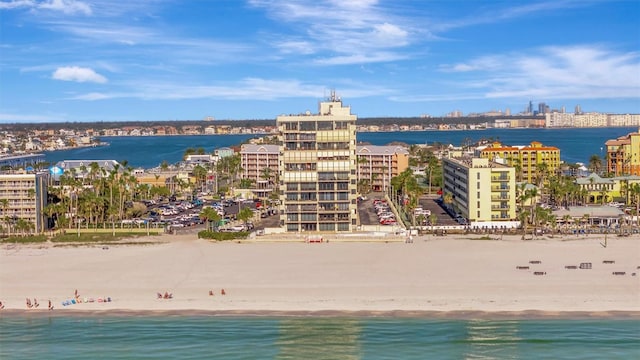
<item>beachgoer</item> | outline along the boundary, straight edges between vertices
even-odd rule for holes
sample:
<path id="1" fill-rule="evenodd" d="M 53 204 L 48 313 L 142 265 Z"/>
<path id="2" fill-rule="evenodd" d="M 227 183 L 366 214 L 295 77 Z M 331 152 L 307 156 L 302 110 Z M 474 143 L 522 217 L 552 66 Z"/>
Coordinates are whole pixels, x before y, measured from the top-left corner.
<path id="1" fill-rule="evenodd" d="M 35 308 L 39 307 L 39 303 L 38 303 L 36 298 L 34 298 L 34 304 L 33 302 Z"/>
<path id="2" fill-rule="evenodd" d="M 0 310 L 3 309 L 4 309 L 4 305 L 0 300 Z"/>
<path id="3" fill-rule="evenodd" d="M 221 295 L 226 295 L 226 293 L 224 289 L 221 289 Z"/>
<path id="4" fill-rule="evenodd" d="M 28 298 L 26 298 L 26 304 L 27 308 L 32 308 L 31 300 Z"/>
<path id="5" fill-rule="evenodd" d="M 213 290 L 210 290 L 209 293 L 210 296 L 213 296 L 214 294 Z"/>
<path id="6" fill-rule="evenodd" d="M 164 297 L 164 299 L 168 299 L 169 297 L 169 293 L 167 292 L 165 292 Z"/>
<path id="7" fill-rule="evenodd" d="M 53 310 L 54 309 L 54 305 L 53 307 L 51 300 L 49 298 L 48 303 L 48 308 L 49 310 Z"/>
<path id="8" fill-rule="evenodd" d="M 160 299 L 164 298 L 163 297 L 163 295 L 162 294 L 158 292 L 157 294 L 157 298 Z"/>

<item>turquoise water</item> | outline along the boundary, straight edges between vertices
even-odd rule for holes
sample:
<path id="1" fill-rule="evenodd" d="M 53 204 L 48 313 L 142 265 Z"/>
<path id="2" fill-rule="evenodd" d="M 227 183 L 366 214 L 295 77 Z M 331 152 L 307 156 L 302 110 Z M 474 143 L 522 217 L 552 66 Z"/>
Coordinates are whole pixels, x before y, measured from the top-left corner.
<path id="1" fill-rule="evenodd" d="M 261 317 L 170 316 L 162 317 L 130 316 L 115 317 L 91 316 L 84 317 L 38 316 L 2 316 L 0 320 L 0 359 L 7 359 L 161 359 L 425 359 L 640 359 L 640 320 L 608 320 L 600 319 L 578 320 L 440 320 L 415 318 Z"/>
<path id="2" fill-rule="evenodd" d="M 546 145 L 558 147 L 561 151 L 561 159 L 569 163 L 581 162 L 586 164 L 593 153 L 605 158 L 602 148 L 607 140 L 623 136 L 639 129 L 632 127 L 630 128 L 593 128 L 571 129 L 497 129 L 458 131 L 381 132 L 375 133 L 357 133 L 357 139 L 361 142 L 366 142 L 376 145 L 385 145 L 395 141 L 411 144 L 431 144 L 437 142 L 459 146 L 467 139 L 478 141 L 482 139 L 497 139 L 508 145 L 526 145 L 533 141 L 539 141 Z M 133 167 L 151 168 L 159 165 L 164 160 L 170 163 L 175 163 L 181 160 L 185 150 L 190 147 L 195 148 L 203 147 L 208 153 L 220 147 L 237 145 L 255 136 L 253 135 L 205 135 L 201 136 L 163 136 L 141 137 L 103 137 L 102 140 L 108 142 L 110 146 L 50 152 L 46 153 L 46 160 L 52 164 L 62 160 L 76 160 L 85 159 L 90 160 L 111 159 L 119 161 L 126 160 Z"/>

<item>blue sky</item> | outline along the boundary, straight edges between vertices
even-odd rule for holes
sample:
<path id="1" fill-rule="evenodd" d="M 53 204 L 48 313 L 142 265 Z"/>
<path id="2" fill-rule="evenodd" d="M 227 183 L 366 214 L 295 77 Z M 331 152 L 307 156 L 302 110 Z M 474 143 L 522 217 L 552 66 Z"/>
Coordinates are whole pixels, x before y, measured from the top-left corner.
<path id="1" fill-rule="evenodd" d="M 0 122 L 116 121 L 139 120 L 198 120 L 210 115 L 217 119 L 273 119 L 281 113 L 317 112 L 317 102 L 326 97 L 333 88 L 359 117 L 441 115 L 457 109 L 465 113 L 510 109 L 513 114 L 524 110 L 530 100 L 570 111 L 579 103 L 584 111 L 640 114 L 640 1 L 581 1 L 363 0 L 188 0 L 0 0 Z"/>

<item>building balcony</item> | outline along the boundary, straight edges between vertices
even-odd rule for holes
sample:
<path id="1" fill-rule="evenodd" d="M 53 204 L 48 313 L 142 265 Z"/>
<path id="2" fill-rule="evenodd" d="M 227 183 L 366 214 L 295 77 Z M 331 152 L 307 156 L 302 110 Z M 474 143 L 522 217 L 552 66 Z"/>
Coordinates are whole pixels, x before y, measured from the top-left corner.
<path id="1" fill-rule="evenodd" d="M 491 191 L 495 192 L 498 191 L 509 191 L 510 189 L 510 187 L 508 186 L 497 186 L 493 185 L 495 186 L 491 186 Z"/>
<path id="2" fill-rule="evenodd" d="M 510 198 L 510 196 L 508 195 L 492 195 L 491 198 L 492 201 L 508 201 Z"/>
<path id="3" fill-rule="evenodd" d="M 508 210 L 510 209 L 509 205 L 491 205 L 491 209 L 494 210 Z"/>
<path id="4" fill-rule="evenodd" d="M 493 176 L 491 177 L 491 181 L 495 181 L 500 182 L 509 181 L 510 179 L 510 177 L 508 176 L 501 175 L 499 176 Z"/>

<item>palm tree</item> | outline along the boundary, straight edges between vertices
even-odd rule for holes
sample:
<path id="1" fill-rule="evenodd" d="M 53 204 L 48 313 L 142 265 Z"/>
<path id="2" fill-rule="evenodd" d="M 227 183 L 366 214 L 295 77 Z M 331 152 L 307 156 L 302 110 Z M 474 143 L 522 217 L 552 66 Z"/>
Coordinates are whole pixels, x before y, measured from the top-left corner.
<path id="1" fill-rule="evenodd" d="M 569 225 L 568 225 L 571 220 L 571 216 L 569 214 L 565 214 L 562 219 L 563 220 L 563 224 L 566 232 L 567 229 Z"/>
<path id="2" fill-rule="evenodd" d="M 204 167 L 200 165 L 196 165 L 193 169 L 192 172 L 194 176 L 196 179 L 196 185 L 199 189 L 200 191 L 204 191 L 204 186 L 206 181 L 207 171 Z"/>
<path id="3" fill-rule="evenodd" d="M 602 168 L 602 160 L 600 156 L 596 154 L 594 154 L 590 157 L 589 162 L 589 167 L 591 171 L 599 174 Z"/>
<path id="4" fill-rule="evenodd" d="M 213 228 L 216 229 L 221 218 L 221 217 L 215 209 L 210 207 L 209 207 L 202 209 L 202 210 L 199 215 L 200 218 L 206 221 L 206 229 L 208 230 L 212 230 L 210 224 L 212 223 L 214 224 Z"/>
<path id="5" fill-rule="evenodd" d="M 528 210 L 523 210 L 517 215 L 518 219 L 521 223 L 521 226 L 523 230 L 522 240 L 525 240 L 528 223 L 528 219 L 530 214 Z"/>
<path id="6" fill-rule="evenodd" d="M 440 165 L 439 161 L 431 151 L 427 151 L 427 166 L 429 173 L 429 185 L 428 194 L 431 194 L 432 184 L 433 172 L 440 167 Z"/>
<path id="7" fill-rule="evenodd" d="M 16 223 L 15 227 L 16 231 L 19 231 L 21 236 L 23 236 L 32 232 L 35 228 L 34 224 L 33 223 L 22 218 L 19 218 Z"/>
<path id="8" fill-rule="evenodd" d="M 5 198 L 1 199 L 0 200 L 0 205 L 2 208 L 5 221 L 5 222 L 7 226 L 7 230 L 9 233 L 9 218 L 7 214 L 7 212 L 9 205 L 9 200 Z"/>
<path id="9" fill-rule="evenodd" d="M 637 225 L 640 225 L 640 183 L 634 183 L 629 187 L 629 191 L 630 195 L 634 200 L 636 206 L 635 215 L 637 223 Z"/>
<path id="10" fill-rule="evenodd" d="M 237 215 L 237 219 L 242 221 L 244 224 L 246 229 L 246 226 L 249 220 L 253 217 L 253 213 L 252 209 L 247 207 L 243 207 L 239 212 Z"/>
<path id="11" fill-rule="evenodd" d="M 434 229 L 432 228 L 436 225 L 438 218 L 437 220 L 437 215 L 433 214 L 431 214 L 428 219 L 431 226 L 431 228 L 432 234 Z"/>

